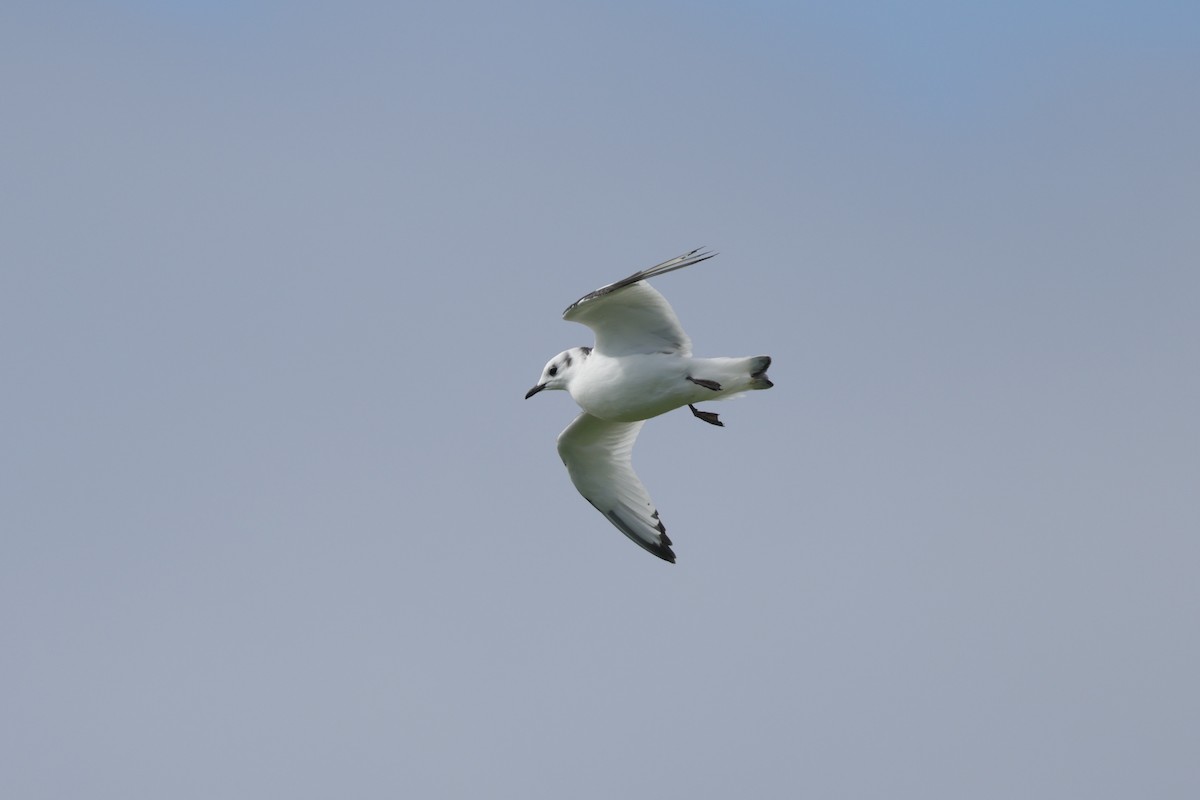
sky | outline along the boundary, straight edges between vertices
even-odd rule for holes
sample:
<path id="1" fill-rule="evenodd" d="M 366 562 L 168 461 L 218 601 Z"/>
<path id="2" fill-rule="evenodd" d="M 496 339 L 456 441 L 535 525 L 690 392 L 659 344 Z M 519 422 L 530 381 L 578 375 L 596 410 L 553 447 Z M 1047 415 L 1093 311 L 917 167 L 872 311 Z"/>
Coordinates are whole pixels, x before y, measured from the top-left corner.
<path id="1" fill-rule="evenodd" d="M 0 365 L 0 522 L 0 794 L 13 798 L 729 798 L 1193 798 L 1200 792 L 1200 580 L 1200 95 L 1200 6 L 1185 2 L 566 3 L 14 2 L 0 7 Z M 633 457 L 675 543 L 675 566 L 638 550 L 573 490 L 553 443 L 577 411 L 566 392 L 522 398 L 553 354 L 592 339 L 560 311 L 596 287 L 701 245 L 721 255 L 657 280 L 702 356 L 771 354 L 774 389 L 718 405 L 725 429 L 674 411 L 645 425 Z"/>

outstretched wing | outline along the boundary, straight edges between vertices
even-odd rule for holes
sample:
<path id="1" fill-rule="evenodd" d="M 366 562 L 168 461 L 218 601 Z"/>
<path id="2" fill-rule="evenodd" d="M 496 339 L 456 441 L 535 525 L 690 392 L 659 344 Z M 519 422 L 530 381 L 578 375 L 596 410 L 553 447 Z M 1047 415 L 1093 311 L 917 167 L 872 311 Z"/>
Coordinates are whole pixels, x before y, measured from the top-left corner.
<path id="1" fill-rule="evenodd" d="M 596 336 L 596 350 L 603 355 L 614 356 L 643 353 L 676 353 L 687 356 L 691 355 L 691 342 L 669 304 L 661 294 L 644 280 L 695 264 L 717 255 L 697 249 L 603 287 L 584 296 L 567 308 L 563 316 L 565 320 L 582 323 L 592 329 Z"/>
<path id="2" fill-rule="evenodd" d="M 558 451 L 577 490 L 632 541 L 658 557 L 673 563 L 675 559 L 670 540 L 645 488 L 632 468 L 631 458 L 632 448 L 643 422 L 615 422 L 604 420 L 583 412 L 557 438 Z"/>

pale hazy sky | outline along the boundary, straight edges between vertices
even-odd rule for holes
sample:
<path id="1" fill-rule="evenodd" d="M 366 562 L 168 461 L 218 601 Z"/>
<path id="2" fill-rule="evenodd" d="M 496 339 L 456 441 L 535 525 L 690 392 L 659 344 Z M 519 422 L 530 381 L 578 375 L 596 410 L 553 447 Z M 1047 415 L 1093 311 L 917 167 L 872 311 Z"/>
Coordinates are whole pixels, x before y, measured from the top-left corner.
<path id="1" fill-rule="evenodd" d="M 1200 797 L 1200 423 L 1200 6 L 1188 2 L 1018 3 L 291 3 L 9 2 L 0 7 L 0 361 L 4 376 L 0 438 L 0 796 L 25 800 L 308 798 L 1183 798 Z M 550 355 L 591 337 L 558 317 L 567 304 L 599 285 L 702 244 L 721 256 L 658 280 L 703 355 L 772 354 L 774 389 L 722 405 L 723 430 L 676 411 L 645 426 L 634 457 L 677 546 L 674 567 L 639 551 L 573 491 L 553 444 L 576 410 L 565 392 L 521 399 Z"/>

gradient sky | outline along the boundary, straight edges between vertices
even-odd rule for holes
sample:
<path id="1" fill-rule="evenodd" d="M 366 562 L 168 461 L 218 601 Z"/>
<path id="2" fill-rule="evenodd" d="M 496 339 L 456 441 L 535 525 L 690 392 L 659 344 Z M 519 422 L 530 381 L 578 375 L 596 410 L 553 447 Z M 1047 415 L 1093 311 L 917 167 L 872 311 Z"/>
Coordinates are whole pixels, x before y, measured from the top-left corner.
<path id="1" fill-rule="evenodd" d="M 1200 423 L 1200 5 L 1183 2 L 607 3 L 9 2 L 0 7 L 0 356 L 4 377 L 0 439 L 0 794 L 7 798 L 792 798 L 1191 798 L 1200 795 Z M 702 244 L 721 256 L 658 280 L 702 355 L 772 354 L 774 389 L 721 405 L 723 430 L 676 411 L 646 425 L 633 457 L 677 546 L 674 567 L 637 549 L 574 492 L 553 443 L 577 410 L 565 392 L 521 399 L 550 356 L 591 336 L 558 316 L 580 294 Z"/>

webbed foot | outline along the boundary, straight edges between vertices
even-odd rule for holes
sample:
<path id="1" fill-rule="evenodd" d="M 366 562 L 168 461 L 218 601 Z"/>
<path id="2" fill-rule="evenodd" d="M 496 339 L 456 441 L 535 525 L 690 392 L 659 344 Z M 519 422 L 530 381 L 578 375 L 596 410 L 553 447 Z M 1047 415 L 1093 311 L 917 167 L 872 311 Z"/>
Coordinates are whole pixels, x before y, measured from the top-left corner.
<path id="1" fill-rule="evenodd" d="M 688 407 L 696 417 L 710 424 L 721 427 L 724 427 L 724 423 L 718 419 L 718 414 L 713 412 L 702 411 L 698 409 L 693 405 L 689 403 Z"/>
<path id="2" fill-rule="evenodd" d="M 715 381 L 704 379 L 697 379 L 687 375 L 686 380 L 687 380 L 708 389 L 715 391 L 720 391 L 722 388 L 721 384 Z"/>

